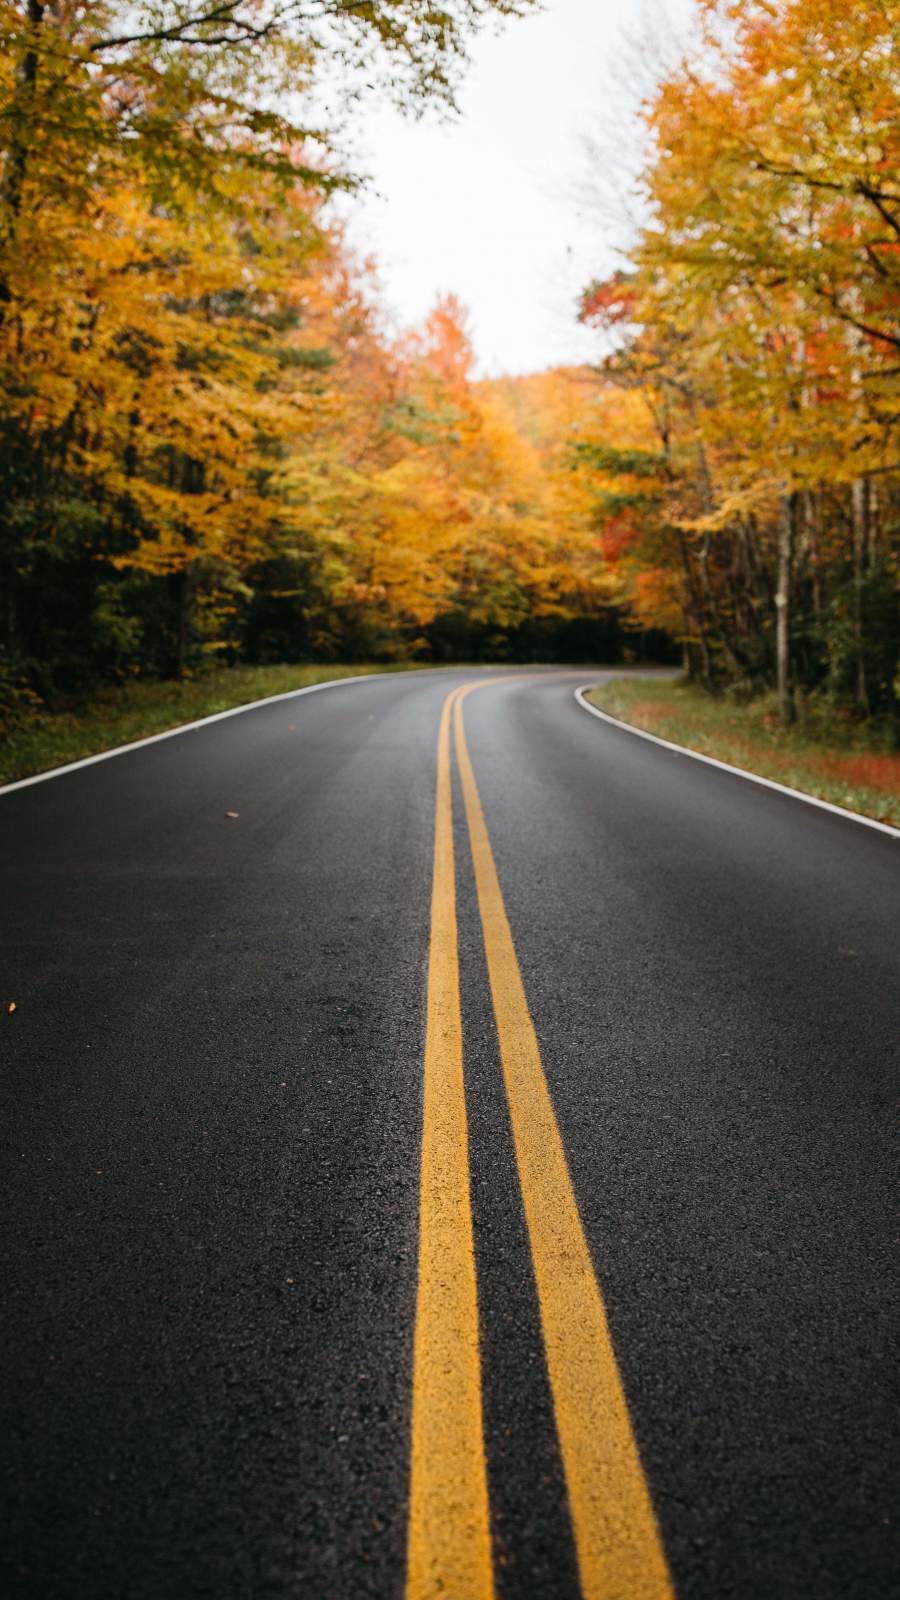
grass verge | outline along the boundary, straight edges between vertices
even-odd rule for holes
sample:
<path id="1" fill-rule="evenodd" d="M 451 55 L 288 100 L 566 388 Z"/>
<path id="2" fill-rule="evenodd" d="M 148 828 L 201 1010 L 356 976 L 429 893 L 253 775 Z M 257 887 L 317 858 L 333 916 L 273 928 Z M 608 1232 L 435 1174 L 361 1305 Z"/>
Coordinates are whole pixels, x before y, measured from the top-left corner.
<path id="1" fill-rule="evenodd" d="M 255 700 L 317 683 L 382 672 L 421 669 L 421 663 L 398 664 L 297 666 L 283 665 L 221 669 L 187 680 L 167 682 L 142 682 L 105 688 L 78 710 L 56 713 L 34 710 L 8 733 L 0 746 L 0 785 L 33 775 Z"/>
<path id="2" fill-rule="evenodd" d="M 691 683 L 619 679 L 592 688 L 586 698 L 615 717 L 678 744 L 742 768 L 866 816 L 900 827 L 900 754 L 889 750 L 876 733 L 838 730 L 826 735 L 819 724 L 801 722 L 782 730 L 769 700 L 740 704 L 726 697 L 714 698 Z"/>

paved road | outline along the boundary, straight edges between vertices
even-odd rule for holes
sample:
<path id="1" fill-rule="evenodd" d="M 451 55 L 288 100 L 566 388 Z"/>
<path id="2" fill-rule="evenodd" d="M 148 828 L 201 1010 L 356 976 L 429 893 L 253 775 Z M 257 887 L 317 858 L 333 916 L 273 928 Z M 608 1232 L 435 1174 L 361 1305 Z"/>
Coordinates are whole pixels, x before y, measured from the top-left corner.
<path id="1" fill-rule="evenodd" d="M 896 1094 L 900 845 L 893 839 L 655 747 L 585 715 L 571 696 L 583 673 L 504 678 L 461 704 L 471 772 L 444 718 L 444 762 L 453 761 L 453 832 L 435 833 L 436 752 L 443 700 L 475 672 L 379 678 L 281 702 L 0 797 L 3 996 L 19 1003 L 0 1031 L 7 1173 L 3 1229 L 2 1593 L 18 1600 L 395 1599 L 422 1596 L 443 1559 L 469 1561 L 485 1594 L 483 1511 L 488 1517 L 498 1600 L 665 1594 L 687 1597 L 877 1597 L 896 1593 L 895 1195 L 890 1153 Z M 449 1513 L 435 1447 L 471 1461 Z M 410 1464 L 413 1407 L 420 1450 L 411 1529 Z M 461 1000 L 461 1063 L 453 1058 L 454 971 Z M 469 1139 L 452 1095 L 463 1070 Z M 436 1172 L 451 1198 L 425 1203 Z M 476 1285 L 481 1342 L 470 1339 Z"/>

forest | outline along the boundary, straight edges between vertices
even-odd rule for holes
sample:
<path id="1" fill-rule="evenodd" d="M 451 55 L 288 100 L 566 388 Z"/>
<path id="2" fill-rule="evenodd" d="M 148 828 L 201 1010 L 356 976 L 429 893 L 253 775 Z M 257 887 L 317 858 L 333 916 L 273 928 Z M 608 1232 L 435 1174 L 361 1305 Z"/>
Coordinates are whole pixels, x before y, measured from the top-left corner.
<path id="1" fill-rule="evenodd" d="M 415 113 L 430 101 L 450 107 L 472 29 L 526 13 L 531 0 L 305 0 L 140 0 L 125 10 L 91 0 L 3 0 L 0 148 L 0 689 L 7 719 L 88 694 L 97 683 L 185 677 L 213 662 L 675 660 L 710 690 L 775 691 L 781 719 L 791 721 L 800 698 L 817 696 L 852 716 L 897 725 L 900 689 L 900 479 L 896 443 L 900 364 L 900 10 L 893 0 L 698 0 L 696 42 L 642 104 L 641 224 L 619 272 L 588 284 L 572 314 L 596 331 L 596 362 L 512 379 L 478 379 L 463 306 L 448 293 L 423 324 L 396 335 L 380 310 L 377 266 L 350 251 L 332 200 L 360 183 L 315 115 L 317 85 L 335 66 Z"/>

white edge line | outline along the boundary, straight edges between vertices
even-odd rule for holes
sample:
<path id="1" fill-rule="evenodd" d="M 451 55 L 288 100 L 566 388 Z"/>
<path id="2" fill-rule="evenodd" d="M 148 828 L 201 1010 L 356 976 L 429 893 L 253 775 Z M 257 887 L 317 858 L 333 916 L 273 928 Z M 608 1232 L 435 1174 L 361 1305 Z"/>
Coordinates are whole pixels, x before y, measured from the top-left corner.
<path id="1" fill-rule="evenodd" d="M 760 775 L 667 740 L 621 720 L 593 705 L 584 696 L 593 685 L 584 685 L 574 691 L 574 697 L 582 709 L 620 729 L 674 752 L 691 758 L 820 809 L 886 834 L 900 840 L 900 829 L 826 801 L 817 797 L 784 785 Z"/>
<path id="2" fill-rule="evenodd" d="M 384 672 L 355 675 L 328 680 L 252 701 L 172 728 L 28 777 L 0 786 L 0 796 L 29 786 L 56 778 L 77 770 L 186 733 L 210 724 L 281 701 L 318 691 L 390 677 L 413 676 L 417 674 L 413 673 L 392 673 Z"/>

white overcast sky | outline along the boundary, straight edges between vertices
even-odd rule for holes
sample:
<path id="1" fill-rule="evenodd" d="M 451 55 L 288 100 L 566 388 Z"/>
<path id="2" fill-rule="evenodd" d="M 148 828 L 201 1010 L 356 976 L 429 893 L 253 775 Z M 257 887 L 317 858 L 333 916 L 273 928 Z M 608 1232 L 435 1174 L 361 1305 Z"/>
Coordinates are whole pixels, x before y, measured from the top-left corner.
<path id="1" fill-rule="evenodd" d="M 477 37 L 460 99 L 461 116 L 448 126 L 431 117 L 414 123 L 382 105 L 370 104 L 357 124 L 354 156 L 372 178 L 368 191 L 345 204 L 352 246 L 378 260 L 386 304 L 398 326 L 420 322 L 440 293 L 455 292 L 468 307 L 480 371 L 487 375 L 524 372 L 592 357 L 593 338 L 575 323 L 574 306 L 579 291 L 592 276 L 614 268 L 613 235 L 623 230 L 608 222 L 584 189 L 597 178 L 584 146 L 591 137 L 602 140 L 601 182 L 635 164 L 628 110 L 637 102 L 635 55 L 645 65 L 665 35 L 683 33 L 693 0 L 545 0 L 539 13 Z"/>

